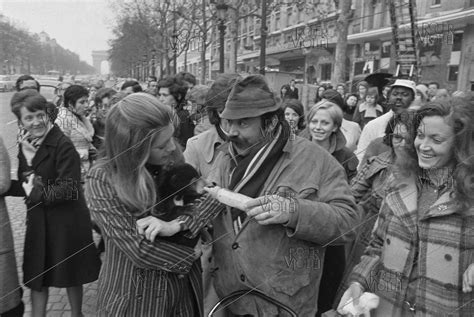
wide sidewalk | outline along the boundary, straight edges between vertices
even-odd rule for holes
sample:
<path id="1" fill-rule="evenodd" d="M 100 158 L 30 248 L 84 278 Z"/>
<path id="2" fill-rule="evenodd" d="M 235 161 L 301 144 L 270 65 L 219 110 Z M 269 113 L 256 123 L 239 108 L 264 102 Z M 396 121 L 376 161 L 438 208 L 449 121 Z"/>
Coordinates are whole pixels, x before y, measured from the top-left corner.
<path id="1" fill-rule="evenodd" d="M 11 223 L 14 237 L 15 249 L 19 276 L 21 284 L 23 282 L 22 273 L 23 251 L 25 232 L 26 207 L 22 198 L 11 197 L 7 197 L 6 200 Z M 49 299 L 47 307 L 47 317 L 55 317 L 70 316 L 70 308 L 66 292 L 66 289 L 50 288 L 49 293 Z M 97 281 L 89 284 L 84 285 L 83 310 L 84 316 L 97 316 Z M 23 302 L 25 303 L 25 317 L 31 316 L 31 307 L 30 290 L 24 286 Z M 97 240 L 98 236 L 94 236 L 94 239 Z"/>

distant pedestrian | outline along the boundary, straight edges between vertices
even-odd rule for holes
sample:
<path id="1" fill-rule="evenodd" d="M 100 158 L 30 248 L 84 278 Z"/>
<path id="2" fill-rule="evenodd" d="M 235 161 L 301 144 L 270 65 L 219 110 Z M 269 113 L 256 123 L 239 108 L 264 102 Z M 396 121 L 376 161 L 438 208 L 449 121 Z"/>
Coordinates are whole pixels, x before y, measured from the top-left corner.
<path id="1" fill-rule="evenodd" d="M 280 91 L 280 97 L 283 102 L 286 99 L 288 99 L 287 94 L 287 93 L 289 89 L 289 85 L 285 84 L 281 86 Z"/>
<path id="2" fill-rule="evenodd" d="M 410 110 L 417 110 L 422 106 L 428 102 L 428 89 L 425 85 L 421 84 L 420 84 L 416 86 L 416 92 L 415 99 L 410 107 Z"/>
<path id="3" fill-rule="evenodd" d="M 341 83 L 336 86 L 336 91 L 340 94 L 342 98 L 345 98 L 345 85 Z"/>
<path id="4" fill-rule="evenodd" d="M 175 132 L 175 137 L 178 141 L 179 145 L 184 149 L 186 145 L 187 140 L 194 135 L 194 130 L 195 126 L 192 121 L 189 113 L 184 107 L 186 104 L 185 99 L 188 89 L 188 84 L 181 80 L 176 76 L 170 76 L 163 79 L 158 82 L 158 99 L 164 104 L 172 108 L 179 119 L 179 125 Z"/>
<path id="5" fill-rule="evenodd" d="M 184 82 L 185 85 L 187 89 L 191 89 L 197 84 L 196 77 L 192 74 L 188 72 L 183 72 L 185 71 L 181 72 L 176 75 L 176 79 L 180 81 Z"/>
<path id="6" fill-rule="evenodd" d="M 94 133 L 94 129 L 89 117 L 86 116 L 86 112 L 88 105 L 88 91 L 85 87 L 78 85 L 69 86 L 64 93 L 64 100 L 62 108 L 60 107 L 56 123 L 61 130 L 73 143 L 81 159 L 81 171 L 82 179 L 84 180 L 85 175 L 89 169 L 92 162 L 97 154 L 97 150 L 92 144 Z"/>
<path id="7" fill-rule="evenodd" d="M 435 81 L 428 83 L 428 99 L 429 101 L 433 101 L 436 95 L 437 91 L 440 87 L 440 84 L 437 82 L 433 82 Z"/>
<path id="8" fill-rule="evenodd" d="M 194 135 L 199 134 L 209 129 L 212 125 L 209 121 L 205 107 L 205 102 L 209 87 L 204 85 L 197 85 L 193 87 L 190 91 L 189 89 L 186 97 L 187 101 L 187 107 L 190 114 L 190 118 L 195 126 Z"/>
<path id="9" fill-rule="evenodd" d="M 382 107 L 377 102 L 379 96 L 377 87 L 372 87 L 367 90 L 365 101 L 359 104 L 354 112 L 353 119 L 352 121 L 357 122 L 360 126 L 362 130 L 367 123 L 380 116 L 383 115 L 384 111 Z"/>
<path id="10" fill-rule="evenodd" d="M 122 85 L 120 89 L 122 91 L 129 94 L 143 91 L 142 87 L 141 86 L 137 81 L 133 80 L 128 80 L 130 81 L 125 81 Z"/>
<path id="11" fill-rule="evenodd" d="M 320 102 L 323 98 L 322 95 L 326 89 L 327 88 L 323 85 L 321 85 L 317 88 L 316 93 L 316 97 L 314 101 L 316 103 Z"/>
<path id="12" fill-rule="evenodd" d="M 114 89 L 110 88 L 100 88 L 97 92 L 95 99 L 95 108 L 93 113 L 91 114 L 90 119 L 94 129 L 94 134 L 92 144 L 98 151 L 101 149 L 104 140 L 105 132 L 105 119 L 109 109 L 111 105 L 111 100 L 113 96 L 117 93 Z"/>
<path id="13" fill-rule="evenodd" d="M 360 81 L 357 85 L 358 102 L 357 106 L 358 105 L 364 102 L 365 102 L 365 98 L 368 90 L 369 88 L 369 84 L 365 81 Z"/>
<path id="14" fill-rule="evenodd" d="M 147 82 L 147 87 L 145 91 L 145 92 L 157 97 L 158 93 L 158 82 L 156 77 L 154 76 L 149 76 Z"/>
<path id="15" fill-rule="evenodd" d="M 284 112 L 286 121 L 290 124 L 291 132 L 297 136 L 306 127 L 304 114 L 304 108 L 302 104 L 299 100 L 294 99 L 285 100 L 282 106 Z"/>
<path id="16" fill-rule="evenodd" d="M 431 99 L 438 102 L 444 102 L 448 100 L 450 98 L 449 93 L 447 89 L 441 88 L 443 89 L 438 89 L 435 96 Z"/>
<path id="17" fill-rule="evenodd" d="M 345 106 L 343 107 L 344 117 L 347 120 L 352 121 L 353 119 L 354 112 L 357 106 L 358 100 L 358 95 L 356 94 L 348 94 L 346 98 L 345 99 Z"/>
<path id="18" fill-rule="evenodd" d="M 299 99 L 299 95 L 298 88 L 296 88 L 295 84 L 295 80 L 293 79 L 290 80 L 288 91 L 287 89 L 285 96 L 286 97 L 289 99 Z"/>

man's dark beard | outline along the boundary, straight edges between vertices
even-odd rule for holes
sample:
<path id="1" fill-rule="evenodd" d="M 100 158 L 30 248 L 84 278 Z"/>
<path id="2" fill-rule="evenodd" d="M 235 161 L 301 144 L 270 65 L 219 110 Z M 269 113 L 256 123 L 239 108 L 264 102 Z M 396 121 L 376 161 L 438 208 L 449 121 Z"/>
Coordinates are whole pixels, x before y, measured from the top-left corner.
<path id="1" fill-rule="evenodd" d="M 229 137 L 229 141 L 230 141 L 234 149 L 237 153 L 240 156 L 244 157 L 248 155 L 249 153 L 257 151 L 261 148 L 267 143 L 267 139 L 262 139 L 257 142 L 257 143 L 244 147 L 246 145 L 241 142 L 240 142 L 238 137 Z M 237 147 L 241 153 L 237 152 Z"/>
<path id="2" fill-rule="evenodd" d="M 239 156 L 246 157 L 249 153 L 258 151 L 261 148 L 266 144 L 272 140 L 272 137 L 274 133 L 278 130 L 278 126 L 272 130 L 268 132 L 263 132 L 263 136 L 257 143 L 253 144 L 250 145 L 245 148 L 242 149 L 240 145 L 245 146 L 240 140 L 239 137 L 228 137 L 228 140 L 233 144 L 231 145 L 235 148 L 233 149 L 236 150 L 235 146 L 239 147 L 239 150 L 244 152 L 243 153 L 239 153 Z"/>

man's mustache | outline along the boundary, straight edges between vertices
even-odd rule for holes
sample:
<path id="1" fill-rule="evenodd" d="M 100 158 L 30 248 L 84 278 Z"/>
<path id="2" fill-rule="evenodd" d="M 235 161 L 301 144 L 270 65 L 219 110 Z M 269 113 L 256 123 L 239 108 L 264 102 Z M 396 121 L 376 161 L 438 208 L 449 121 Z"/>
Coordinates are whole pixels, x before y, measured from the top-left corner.
<path id="1" fill-rule="evenodd" d="M 229 136 L 228 135 L 228 140 L 231 142 L 239 144 L 239 143 L 243 143 L 242 142 L 239 137 Z"/>

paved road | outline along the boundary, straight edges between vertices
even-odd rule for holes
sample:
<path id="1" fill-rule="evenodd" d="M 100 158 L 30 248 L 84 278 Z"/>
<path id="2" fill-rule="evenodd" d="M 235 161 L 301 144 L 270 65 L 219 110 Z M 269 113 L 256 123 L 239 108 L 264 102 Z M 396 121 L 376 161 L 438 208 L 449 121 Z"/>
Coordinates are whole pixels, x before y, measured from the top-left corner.
<path id="1" fill-rule="evenodd" d="M 16 117 L 10 112 L 10 99 L 13 93 L 0 93 L 0 133 L 9 152 L 12 168 L 11 178 L 16 180 L 17 158 L 16 136 L 17 128 Z M 22 198 L 7 197 L 6 200 L 14 236 L 16 256 L 20 281 L 22 281 L 22 273 L 23 247 L 25 232 L 25 213 L 26 209 Z M 70 307 L 67 298 L 66 289 L 50 288 L 47 310 L 48 310 L 47 317 L 70 316 Z M 97 282 L 84 285 L 83 312 L 85 316 L 97 316 Z M 31 316 L 30 290 L 24 286 L 24 292 L 23 300 L 26 306 L 26 311 L 25 316 Z"/>

